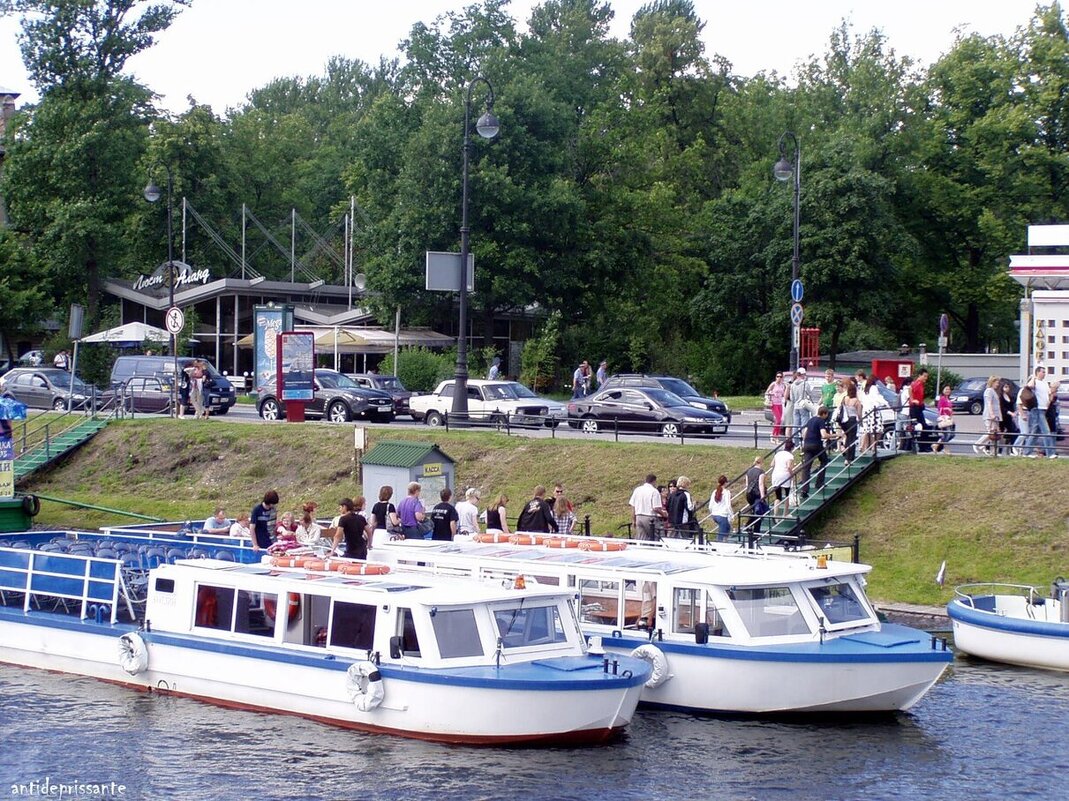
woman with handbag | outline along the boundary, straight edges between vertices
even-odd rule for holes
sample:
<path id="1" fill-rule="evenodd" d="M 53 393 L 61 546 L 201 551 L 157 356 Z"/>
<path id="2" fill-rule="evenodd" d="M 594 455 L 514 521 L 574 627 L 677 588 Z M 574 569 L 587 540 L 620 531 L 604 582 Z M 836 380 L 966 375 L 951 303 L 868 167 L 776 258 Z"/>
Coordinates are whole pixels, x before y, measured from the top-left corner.
<path id="1" fill-rule="evenodd" d="M 938 415 L 937 426 L 940 431 L 940 439 L 932 448 L 933 452 L 949 453 L 947 446 L 950 436 L 948 429 L 954 427 L 954 412 L 950 399 L 951 389 L 950 385 L 944 386 L 937 403 L 937 411 Z"/>

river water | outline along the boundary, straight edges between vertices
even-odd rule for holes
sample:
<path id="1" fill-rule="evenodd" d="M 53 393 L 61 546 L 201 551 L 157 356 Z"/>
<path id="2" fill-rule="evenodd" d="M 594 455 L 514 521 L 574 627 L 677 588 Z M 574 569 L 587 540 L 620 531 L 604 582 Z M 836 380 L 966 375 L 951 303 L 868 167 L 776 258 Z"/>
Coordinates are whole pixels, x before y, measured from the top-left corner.
<path id="1" fill-rule="evenodd" d="M 1069 675 L 993 665 L 959 658 L 942 681 L 908 714 L 862 721 L 721 719 L 641 710 L 626 735 L 613 744 L 591 749 L 481 749 L 445 746 L 346 731 L 292 717 L 232 711 L 185 699 L 144 694 L 92 680 L 0 665 L 0 797 L 60 797 L 31 794 L 31 783 L 124 785 L 123 799 L 359 799 L 404 801 L 470 799 L 561 799 L 623 801 L 630 799 L 986 799 L 1065 798 L 1069 771 Z"/>

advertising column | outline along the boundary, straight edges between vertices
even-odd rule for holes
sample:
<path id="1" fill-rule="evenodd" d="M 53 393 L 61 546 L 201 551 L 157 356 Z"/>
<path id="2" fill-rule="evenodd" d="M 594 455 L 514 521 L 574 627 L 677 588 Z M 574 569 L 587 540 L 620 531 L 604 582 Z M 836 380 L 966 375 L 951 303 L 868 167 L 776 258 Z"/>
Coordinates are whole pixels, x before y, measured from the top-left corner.
<path id="1" fill-rule="evenodd" d="M 286 417 L 289 422 L 299 422 L 305 420 L 305 406 L 314 399 L 314 366 L 315 362 L 314 335 L 310 332 L 295 332 L 289 331 L 278 334 L 276 349 L 278 356 L 277 384 L 279 388 L 279 398 L 285 405 Z"/>
<path id="2" fill-rule="evenodd" d="M 293 307 L 286 305 L 268 305 L 253 307 L 254 363 L 254 374 L 252 386 L 259 394 L 265 386 L 272 387 L 276 379 L 278 370 L 277 351 L 278 335 L 293 328 Z"/>

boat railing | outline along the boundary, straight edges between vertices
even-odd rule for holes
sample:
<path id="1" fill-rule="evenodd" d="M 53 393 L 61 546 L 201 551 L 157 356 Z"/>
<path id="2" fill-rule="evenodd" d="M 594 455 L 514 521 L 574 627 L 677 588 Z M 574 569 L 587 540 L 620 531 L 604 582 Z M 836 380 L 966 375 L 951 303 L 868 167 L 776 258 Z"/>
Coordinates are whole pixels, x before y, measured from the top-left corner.
<path id="1" fill-rule="evenodd" d="M 84 619 L 95 613 L 99 622 L 108 617 L 113 624 L 117 622 L 120 599 L 125 603 L 131 619 L 135 619 L 135 612 L 124 579 L 121 560 L 91 556 L 0 547 L 0 600 L 6 606 L 8 593 L 22 596 L 23 612 L 29 612 L 34 604 L 39 610 L 47 599 L 51 601 L 53 610 L 71 611 L 71 604 L 78 604 L 80 617 Z"/>
<path id="2" fill-rule="evenodd" d="M 955 588 L 955 594 L 962 603 L 972 608 L 976 608 L 976 598 L 998 595 L 1017 595 L 1028 599 L 1030 604 L 1035 604 L 1038 599 L 1046 598 L 1044 592 L 1031 585 L 991 582 L 981 582 L 961 585 Z"/>

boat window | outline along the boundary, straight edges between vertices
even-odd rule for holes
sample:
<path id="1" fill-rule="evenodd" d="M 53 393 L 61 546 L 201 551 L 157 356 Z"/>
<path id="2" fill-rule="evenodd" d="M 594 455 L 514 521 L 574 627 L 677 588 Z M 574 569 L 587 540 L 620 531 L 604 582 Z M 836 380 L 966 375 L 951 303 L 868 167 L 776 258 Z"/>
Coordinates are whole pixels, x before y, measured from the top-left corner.
<path id="1" fill-rule="evenodd" d="M 404 656 L 412 656 L 417 657 L 421 656 L 421 652 L 413 616 L 412 610 L 408 608 L 400 608 L 398 616 L 398 625 L 399 629 L 398 633 L 402 638 L 402 645 L 401 649 Z"/>
<path id="2" fill-rule="evenodd" d="M 618 621 L 620 606 L 620 583 L 616 581 L 604 581 L 592 579 L 579 579 L 578 584 L 580 617 L 581 623 L 595 623 L 616 626 L 625 625 Z M 638 607 L 633 610 L 625 610 L 626 617 L 626 611 L 633 611 L 632 618 L 638 619 Z M 631 619 L 632 624 L 636 621 Z"/>
<path id="3" fill-rule="evenodd" d="M 556 605 L 548 606 L 521 607 L 498 609 L 494 611 L 499 637 L 504 648 L 526 647 L 567 642 L 567 637 Z"/>
<path id="4" fill-rule="evenodd" d="M 710 637 L 731 637 L 730 631 L 720 612 L 720 609 L 716 607 L 712 597 L 707 594 L 706 601 L 706 622 L 709 628 L 708 632 Z"/>
<path id="5" fill-rule="evenodd" d="M 276 615 L 286 615 L 291 611 L 288 607 L 281 610 L 278 607 L 278 596 L 274 594 L 262 594 L 239 591 L 235 612 L 234 627 L 235 632 L 267 637 L 274 637 Z M 297 607 L 292 608 L 293 615 L 297 613 Z"/>
<path id="6" fill-rule="evenodd" d="M 473 609 L 459 609 L 457 610 L 439 610 L 432 614 L 431 621 L 438 645 L 439 653 L 442 658 L 451 658 L 477 656 L 484 654 Z"/>
<path id="7" fill-rule="evenodd" d="M 287 621 L 283 635 L 283 642 L 324 648 L 327 643 L 327 635 L 331 597 L 322 595 L 290 593 L 288 602 L 291 606 L 287 614 Z M 296 610 L 292 609 L 295 598 L 298 602 Z"/>
<path id="8" fill-rule="evenodd" d="M 693 634 L 695 630 L 695 623 L 700 621 L 700 603 L 702 591 L 692 588 L 676 587 L 673 605 L 673 631 L 680 633 Z"/>
<path id="9" fill-rule="evenodd" d="M 373 649 L 375 621 L 377 608 L 372 605 L 351 603 L 336 600 L 333 605 L 333 613 L 330 630 L 329 641 L 331 646 L 369 650 Z"/>
<path id="10" fill-rule="evenodd" d="M 761 588 L 734 588 L 727 592 L 751 637 L 767 637 L 802 634 L 809 634 L 809 629 L 789 589 L 785 587 L 765 587 Z"/>
<path id="11" fill-rule="evenodd" d="M 156 592 L 169 593 L 174 593 L 175 587 L 175 581 L 172 579 L 168 579 L 156 576 L 154 588 Z"/>
<path id="12" fill-rule="evenodd" d="M 849 584 L 840 583 L 809 588 L 810 593 L 828 624 L 836 624 L 869 619 L 868 611 Z"/>
<path id="13" fill-rule="evenodd" d="M 195 620 L 196 626 L 206 628 L 230 631 L 233 613 L 235 590 L 229 587 L 220 587 L 201 585 L 197 591 L 196 615 Z"/>

